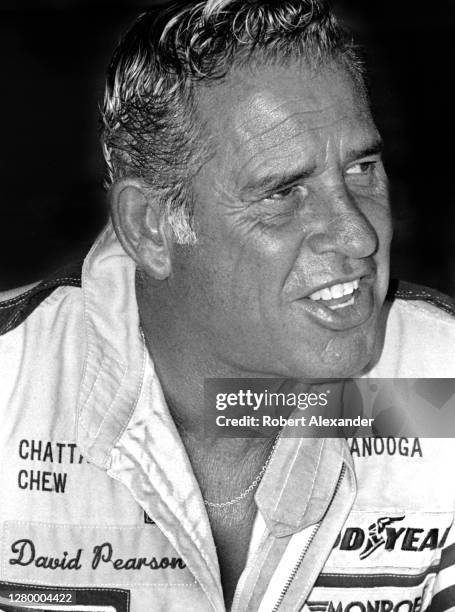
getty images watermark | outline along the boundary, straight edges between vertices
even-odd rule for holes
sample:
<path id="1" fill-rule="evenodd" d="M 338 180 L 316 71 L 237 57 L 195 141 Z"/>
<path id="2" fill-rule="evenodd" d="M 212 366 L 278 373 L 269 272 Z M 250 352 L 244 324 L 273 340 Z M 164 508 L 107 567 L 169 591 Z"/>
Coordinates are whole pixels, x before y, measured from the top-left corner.
<path id="1" fill-rule="evenodd" d="M 445 437 L 455 437 L 455 379 L 351 379 L 338 381 L 273 379 L 206 379 L 205 384 L 205 427 L 206 435 L 221 437 L 266 437 L 275 436 L 279 429 L 285 437 L 368 437 L 372 436 Z"/>

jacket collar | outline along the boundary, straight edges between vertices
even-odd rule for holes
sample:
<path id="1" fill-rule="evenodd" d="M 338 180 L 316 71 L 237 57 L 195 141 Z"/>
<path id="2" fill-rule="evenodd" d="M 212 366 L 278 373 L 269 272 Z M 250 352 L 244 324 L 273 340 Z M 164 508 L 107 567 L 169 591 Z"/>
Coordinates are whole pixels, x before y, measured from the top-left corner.
<path id="1" fill-rule="evenodd" d="M 78 442 L 89 461 L 105 469 L 109 467 L 111 450 L 126 428 L 140 396 L 144 375 L 146 359 L 146 350 L 141 334 L 135 296 L 135 263 L 126 255 L 117 239 L 110 222 L 95 243 L 84 262 L 82 273 L 82 288 L 84 304 L 84 330 L 86 337 L 86 351 L 78 405 Z"/>
<path id="2" fill-rule="evenodd" d="M 294 439 L 286 438 L 286 429 L 284 429 L 266 473 L 256 495 L 256 503 L 270 531 L 277 537 L 290 535 L 318 522 L 322 519 L 332 499 L 340 474 L 344 462 L 353 471 L 353 461 L 345 440 L 334 438 L 302 438 Z"/>

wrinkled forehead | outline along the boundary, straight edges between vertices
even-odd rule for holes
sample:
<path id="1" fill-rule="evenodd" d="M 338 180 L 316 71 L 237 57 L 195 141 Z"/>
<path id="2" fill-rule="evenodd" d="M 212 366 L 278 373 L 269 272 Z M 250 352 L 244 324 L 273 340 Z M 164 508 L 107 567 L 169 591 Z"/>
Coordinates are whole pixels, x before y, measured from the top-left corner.
<path id="1" fill-rule="evenodd" d="M 273 66 L 252 70 L 236 70 L 225 83 L 211 88 L 201 99 L 201 108 L 216 139 L 219 159 L 228 157 L 239 169 L 259 156 L 279 154 L 292 156 L 298 150 L 309 155 L 326 154 L 329 146 L 338 147 L 338 153 L 342 155 L 342 148 L 362 149 L 378 137 L 363 88 L 356 82 L 342 63 L 332 62 L 312 69 L 302 63 L 295 63 L 285 67 Z"/>

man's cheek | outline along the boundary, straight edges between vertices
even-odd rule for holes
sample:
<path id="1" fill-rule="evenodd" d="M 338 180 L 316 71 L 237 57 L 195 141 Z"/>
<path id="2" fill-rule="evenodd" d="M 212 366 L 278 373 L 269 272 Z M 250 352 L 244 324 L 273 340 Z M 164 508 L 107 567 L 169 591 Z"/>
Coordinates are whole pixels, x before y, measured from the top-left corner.
<path id="1" fill-rule="evenodd" d="M 393 232 L 391 212 L 389 202 L 385 196 L 380 196 L 382 197 L 370 198 L 365 202 L 362 208 L 362 212 L 368 220 L 370 224 L 374 229 L 378 237 L 380 251 L 388 251 L 392 237 Z"/>
<path id="2" fill-rule="evenodd" d="M 231 246 L 229 254 L 231 261 L 233 288 L 235 292 L 237 282 L 247 282 L 251 290 L 256 286 L 260 294 L 265 290 L 267 295 L 279 293 L 287 275 L 292 268 L 299 251 L 299 245 L 287 236 L 283 240 L 282 236 L 273 235 L 262 228 L 249 225 L 248 230 L 249 234 L 245 233 L 240 239 L 237 234 L 235 244 Z"/>

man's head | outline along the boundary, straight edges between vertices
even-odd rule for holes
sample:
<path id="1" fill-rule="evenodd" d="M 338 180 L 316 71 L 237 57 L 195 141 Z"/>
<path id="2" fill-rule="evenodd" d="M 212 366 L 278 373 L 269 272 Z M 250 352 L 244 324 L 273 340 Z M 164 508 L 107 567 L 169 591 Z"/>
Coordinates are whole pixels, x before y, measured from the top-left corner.
<path id="1" fill-rule="evenodd" d="M 139 177 L 150 186 L 154 196 L 167 211 L 172 228 L 179 243 L 193 243 L 196 239 L 191 223 L 194 205 L 191 179 L 211 152 L 210 135 L 204 128 L 204 119 L 198 112 L 197 98 L 201 88 L 216 85 L 235 67 L 275 64 L 283 67 L 296 60 L 316 65 L 337 57 L 357 79 L 359 89 L 363 89 L 360 62 L 348 36 L 339 26 L 323 0 L 248 1 L 240 0 L 210 0 L 199 2 L 174 2 L 142 14 L 126 35 L 114 54 L 108 73 L 103 112 L 103 145 L 108 171 L 108 184 L 124 176 Z"/>
<path id="2" fill-rule="evenodd" d="M 351 46 L 322 1 L 255 2 L 212 0 L 159 14 L 146 13 L 133 27 L 116 52 L 110 71 L 106 96 L 104 144 L 111 177 L 114 221 L 119 237 L 174 322 L 201 342 L 213 358 L 249 374 L 318 377 L 355 375 L 369 362 L 374 346 L 378 317 L 387 285 L 390 228 L 386 180 L 379 154 L 379 138 L 370 114 L 358 63 Z"/>

